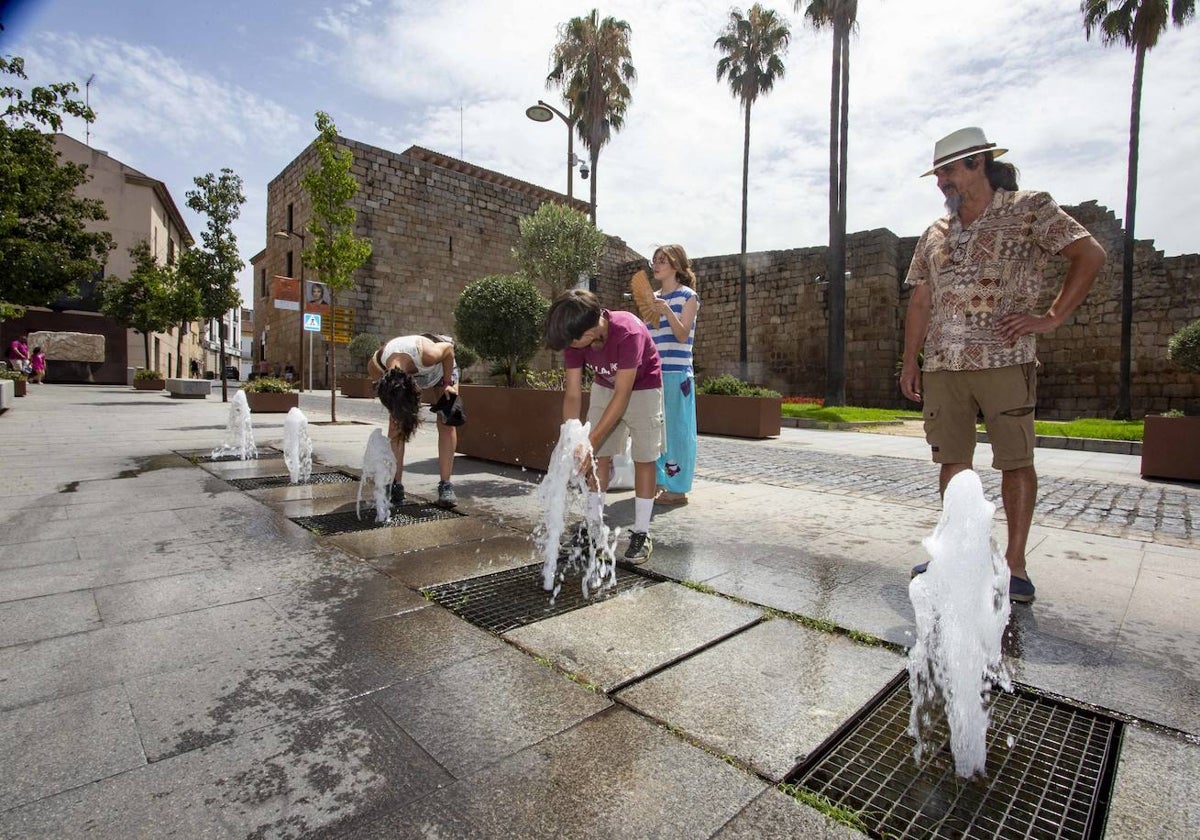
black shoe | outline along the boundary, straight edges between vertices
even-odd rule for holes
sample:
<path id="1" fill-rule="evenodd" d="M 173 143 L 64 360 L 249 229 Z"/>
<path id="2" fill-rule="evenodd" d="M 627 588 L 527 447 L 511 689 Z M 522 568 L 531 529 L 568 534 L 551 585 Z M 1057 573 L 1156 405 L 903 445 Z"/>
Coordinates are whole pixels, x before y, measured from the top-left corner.
<path id="1" fill-rule="evenodd" d="M 1036 588 L 1030 579 L 1018 577 L 1014 575 L 1010 575 L 1010 600 L 1019 603 L 1030 603 L 1035 600 Z"/>
<path id="2" fill-rule="evenodd" d="M 560 546 L 559 557 L 561 561 L 575 556 L 586 556 L 590 545 L 590 535 L 586 522 L 579 522 L 574 526 L 569 535 Z"/>
<path id="3" fill-rule="evenodd" d="M 405 492 L 402 484 L 394 482 L 391 486 L 390 495 L 390 503 L 392 507 L 397 507 L 405 504 Z"/>
<path id="4" fill-rule="evenodd" d="M 910 578 L 915 578 L 919 575 L 923 574 L 927 571 L 929 563 L 927 562 L 912 567 Z"/>
<path id="5" fill-rule="evenodd" d="M 629 544 L 623 556 L 626 561 L 634 565 L 640 565 L 648 559 L 653 549 L 653 544 L 646 532 L 630 531 L 630 539 Z"/>
<path id="6" fill-rule="evenodd" d="M 440 507 L 447 509 L 455 508 L 458 503 L 457 497 L 450 481 L 444 481 L 438 483 L 437 499 L 436 504 Z"/>

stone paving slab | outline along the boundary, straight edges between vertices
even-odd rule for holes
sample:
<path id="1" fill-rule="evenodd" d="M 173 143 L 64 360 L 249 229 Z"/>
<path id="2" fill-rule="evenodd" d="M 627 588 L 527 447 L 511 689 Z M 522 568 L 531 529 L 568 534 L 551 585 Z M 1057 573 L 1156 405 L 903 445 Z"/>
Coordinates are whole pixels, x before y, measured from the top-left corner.
<path id="1" fill-rule="evenodd" d="M 364 820 L 343 836 L 348 840 L 419 838 L 559 838 L 563 840 L 602 840 L 606 838 L 699 838 L 710 836 L 766 787 L 764 783 L 680 741 L 663 729 L 619 707 L 603 711 L 572 728 L 374 821 Z"/>
<path id="2" fill-rule="evenodd" d="M 810 629 L 785 619 L 775 619 L 753 627 L 617 694 L 619 700 L 653 719 L 668 723 L 716 754 L 731 756 L 757 773 L 777 783 L 826 740 L 905 667 L 905 660 L 890 650 L 857 644 L 842 636 Z"/>
<path id="3" fill-rule="evenodd" d="M 358 700 L 294 721 L 265 729 L 77 788 L 0 814 L 0 836 L 58 840 L 87 835 L 106 838 L 157 837 L 206 838 L 301 837 L 355 815 L 390 810 L 427 795 L 453 780 L 368 700 Z"/>
<path id="4" fill-rule="evenodd" d="M 79 553 L 74 537 L 63 537 L 52 539 L 41 539 L 38 533 L 30 533 L 31 540 L 0 546 L 0 570 L 67 561 L 78 561 Z"/>
<path id="5" fill-rule="evenodd" d="M 507 632 L 505 637 L 535 655 L 545 657 L 565 671 L 597 685 L 606 692 L 668 664 L 762 619 L 763 611 L 670 583 L 630 591 L 586 607 Z"/>
<path id="6" fill-rule="evenodd" d="M 527 565 L 538 560 L 534 555 L 534 544 L 528 535 L 514 534 L 419 551 L 374 557 L 370 562 L 376 568 L 417 590 L 443 583 L 477 577 Z"/>
<path id="7" fill-rule="evenodd" d="M 114 684 L 145 674 L 173 670 L 189 664 L 258 649 L 274 640 L 292 635 L 282 619 L 263 601 L 250 601 L 208 609 L 0 649 L 0 684 L 5 687 L 0 699 L 0 708 L 13 708 Z"/>
<path id="8" fill-rule="evenodd" d="M 1122 840 L 1161 840 L 1168 838 L 1195 838 L 1200 828 L 1200 745 L 1187 742 L 1177 737 L 1139 728 L 1127 727 L 1124 734 L 1120 762 L 1114 784 L 1105 836 Z"/>
<path id="9" fill-rule="evenodd" d="M 335 573 L 328 572 L 292 589 L 264 598 L 268 603 L 293 626 L 304 629 L 328 628 L 332 633 L 356 625 L 428 607 L 432 603 L 402 583 L 384 575 L 362 562 L 361 567 L 352 574 L 341 568 Z"/>
<path id="10" fill-rule="evenodd" d="M 767 789 L 713 835 L 713 840 L 815 840 L 862 840 L 863 834 L 833 821 L 817 811 L 774 789 Z"/>
<path id="11" fill-rule="evenodd" d="M 371 691 L 392 685 L 504 647 L 503 641 L 462 621 L 436 604 L 427 608 L 410 611 L 396 616 L 338 629 L 332 638 L 328 655 L 331 666 L 344 670 L 362 691 Z M 321 638 L 325 630 L 316 630 L 313 637 Z"/>
<path id="12" fill-rule="evenodd" d="M 102 624 L 93 593 L 87 589 L 0 603 L 0 647 L 23 644 L 40 640 L 98 629 Z"/>
<path id="13" fill-rule="evenodd" d="M 128 697 L 122 686 L 109 686 L 93 691 L 87 691 L 43 703 L 0 712 L 0 784 L 0 812 L 144 765 L 146 760 L 131 711 Z"/>
<path id="14" fill-rule="evenodd" d="M 147 760 L 154 762 L 229 739 L 274 724 L 296 719 L 322 708 L 350 699 L 358 693 L 358 686 L 336 667 L 331 667 L 305 645 L 273 645 L 270 649 L 252 652 L 248 657 L 224 657 L 163 673 L 152 674 L 126 681 L 125 686 Z"/>
<path id="15" fill-rule="evenodd" d="M 533 661 L 529 656 L 506 645 L 498 649 L 394 685 L 373 695 L 375 702 L 407 733 L 456 778 L 463 778 L 473 772 L 571 727 L 612 704 L 605 696 L 581 687 L 560 674 Z"/>

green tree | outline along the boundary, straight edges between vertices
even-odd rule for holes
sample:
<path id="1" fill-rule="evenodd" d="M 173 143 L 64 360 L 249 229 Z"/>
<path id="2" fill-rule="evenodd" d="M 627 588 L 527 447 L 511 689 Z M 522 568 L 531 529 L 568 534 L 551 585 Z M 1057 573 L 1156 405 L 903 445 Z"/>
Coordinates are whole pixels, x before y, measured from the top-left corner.
<path id="1" fill-rule="evenodd" d="M 0 318 L 18 316 L 26 305 L 47 305 L 62 295 L 75 295 L 78 284 L 98 277 L 113 243 L 109 233 L 86 230 L 87 223 L 108 219 L 102 202 L 76 197 L 75 190 L 89 180 L 85 167 L 60 160 L 54 148 L 53 132 L 61 131 L 65 114 L 92 122 L 94 113 L 72 96 L 78 88 L 70 83 L 33 87 L 27 94 L 15 80 L 26 80 L 23 58 L 0 59 L 0 75 L 7 77 L 0 86 L 0 99 L 8 100 L 0 122 Z"/>
<path id="2" fill-rule="evenodd" d="M 359 190 L 358 182 L 351 173 L 353 153 L 348 149 L 338 147 L 337 127 L 327 113 L 318 110 L 315 124 L 319 134 L 313 145 L 321 162 L 318 167 L 308 170 L 300 182 L 311 199 L 312 217 L 306 227 L 308 235 L 302 257 L 305 266 L 316 270 L 320 279 L 330 287 L 331 305 L 336 305 L 338 292 L 350 289 L 355 284 L 352 275 L 372 254 L 371 240 L 354 236 L 356 212 L 350 203 Z M 336 366 L 336 355 L 330 352 L 331 400 L 331 421 L 336 422 Z"/>
<path id="3" fill-rule="evenodd" d="M 512 250 L 521 274 L 540 286 L 552 300 L 565 290 L 575 286 L 581 275 L 589 275 L 595 272 L 606 242 L 606 236 L 596 228 L 587 215 L 572 208 L 551 202 L 542 204 L 535 213 L 520 220 L 518 245 Z"/>
<path id="4" fill-rule="evenodd" d="M 1081 9 L 1084 19 L 1085 36 L 1089 39 L 1095 31 L 1105 45 L 1118 44 L 1128 47 L 1134 52 L 1134 69 L 1131 102 L 1122 277 L 1119 386 L 1115 420 L 1131 419 L 1131 359 L 1136 196 L 1138 171 L 1141 97 L 1146 53 L 1154 47 L 1170 22 L 1180 28 L 1194 16 L 1196 0 L 1082 0 Z"/>
<path id="5" fill-rule="evenodd" d="M 599 153 L 610 140 L 613 133 L 621 130 L 631 97 L 630 85 L 636 81 L 636 71 L 631 61 L 630 44 L 631 28 L 627 22 L 610 17 L 599 18 L 598 10 L 593 9 L 588 16 L 573 18 L 559 26 L 558 41 L 551 54 L 551 70 L 547 77 L 547 88 L 559 87 L 572 115 L 577 116 L 576 129 L 589 155 L 591 172 L 590 197 L 590 217 L 595 223 Z"/>
<path id="6" fill-rule="evenodd" d="M 147 242 L 142 240 L 128 250 L 135 264 L 129 278 L 108 277 L 101 281 L 101 311 L 124 326 L 138 331 L 143 337 L 146 369 L 153 369 L 150 354 L 150 333 L 165 331 L 172 323 L 166 308 L 170 269 L 158 264 Z"/>
<path id="7" fill-rule="evenodd" d="M 741 377 L 748 378 L 747 331 L 747 266 L 748 172 L 750 141 L 751 109 L 760 94 L 768 94 L 776 81 L 785 75 L 785 67 L 781 56 L 786 53 L 790 39 L 789 27 L 775 12 L 755 3 L 746 15 L 739 9 L 730 9 L 728 23 L 713 45 L 723 54 L 716 66 L 717 81 L 727 78 L 733 96 L 741 103 L 744 113 L 744 138 L 742 180 L 741 245 L 739 276 L 739 353 Z"/>
<path id="8" fill-rule="evenodd" d="M 240 215 L 241 205 L 245 203 L 242 179 L 229 168 L 223 168 L 219 176 L 210 173 L 193 179 L 197 189 L 186 192 L 187 207 L 207 217 L 206 228 L 200 235 L 204 247 L 187 249 L 181 258 L 179 270 L 200 295 L 200 317 L 218 321 L 220 343 L 219 358 L 222 386 L 222 401 L 227 401 L 226 360 L 225 352 L 226 334 L 225 316 L 230 310 L 241 305 L 241 298 L 236 286 L 236 274 L 245 266 L 238 253 L 237 241 L 231 227 Z"/>
<path id="9" fill-rule="evenodd" d="M 829 235 L 829 246 L 826 271 L 828 284 L 829 318 L 827 345 L 826 405 L 845 405 L 845 329 L 846 203 L 850 53 L 849 36 L 857 24 L 857 0 L 794 0 L 794 10 L 798 11 L 808 2 L 804 14 L 815 29 L 831 28 L 833 39 L 831 74 L 830 124 Z"/>
<path id="10" fill-rule="evenodd" d="M 175 375 L 178 379 L 183 377 L 182 356 L 182 345 L 187 334 L 190 323 L 200 318 L 202 309 L 200 291 L 191 281 L 191 273 L 180 270 L 180 265 L 167 266 L 165 277 L 166 291 L 164 299 L 164 312 L 169 323 L 177 327 L 176 348 L 176 366 Z M 184 250 L 184 259 L 188 258 L 190 251 Z"/>
<path id="11" fill-rule="evenodd" d="M 454 311 L 456 337 L 472 348 L 484 359 L 505 364 L 507 385 L 511 387 L 515 384 L 517 373 L 536 353 L 541 345 L 543 324 L 551 304 L 526 277 L 519 275 L 491 275 L 469 284 L 460 297 Z"/>

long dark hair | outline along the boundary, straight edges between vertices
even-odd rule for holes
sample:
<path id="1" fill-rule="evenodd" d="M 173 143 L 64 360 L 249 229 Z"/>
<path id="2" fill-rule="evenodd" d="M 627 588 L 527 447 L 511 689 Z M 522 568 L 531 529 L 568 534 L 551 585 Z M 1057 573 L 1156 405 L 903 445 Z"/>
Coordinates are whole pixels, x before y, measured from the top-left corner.
<path id="1" fill-rule="evenodd" d="M 376 387 L 378 397 L 394 422 L 396 442 L 407 442 L 419 427 L 420 421 L 419 413 L 421 392 L 412 375 L 398 368 L 390 368 L 378 381 Z"/>
<path id="2" fill-rule="evenodd" d="M 1013 164 L 995 160 L 990 152 L 984 155 L 985 167 L 985 173 L 990 184 L 993 189 L 1004 189 L 1008 191 L 1018 191 L 1019 170 Z"/>

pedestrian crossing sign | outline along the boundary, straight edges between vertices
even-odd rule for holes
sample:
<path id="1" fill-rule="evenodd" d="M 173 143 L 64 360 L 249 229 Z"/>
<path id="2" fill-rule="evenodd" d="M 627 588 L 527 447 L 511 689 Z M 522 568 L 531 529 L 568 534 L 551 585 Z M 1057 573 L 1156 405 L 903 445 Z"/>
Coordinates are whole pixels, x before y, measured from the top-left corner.
<path id="1" fill-rule="evenodd" d="M 320 332 L 321 328 L 321 315 L 317 313 L 304 313 L 304 320 L 303 329 L 306 331 Z"/>

